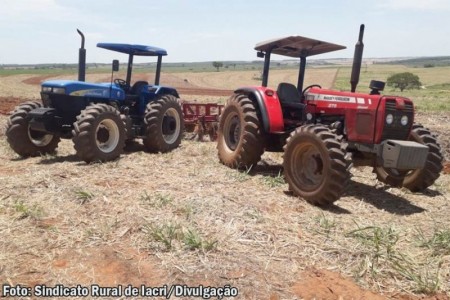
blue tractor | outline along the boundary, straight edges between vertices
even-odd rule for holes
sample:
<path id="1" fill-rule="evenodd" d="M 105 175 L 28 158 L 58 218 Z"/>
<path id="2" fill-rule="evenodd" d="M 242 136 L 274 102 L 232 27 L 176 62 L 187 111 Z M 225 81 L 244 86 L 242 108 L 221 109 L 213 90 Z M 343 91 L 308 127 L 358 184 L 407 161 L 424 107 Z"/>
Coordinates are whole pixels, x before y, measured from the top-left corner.
<path id="1" fill-rule="evenodd" d="M 42 83 L 41 96 L 42 102 L 26 102 L 16 107 L 8 121 L 6 135 L 11 148 L 22 157 L 35 156 L 55 152 L 61 138 L 72 138 L 77 155 L 87 163 L 95 161 L 109 161 L 118 158 L 123 151 L 126 142 L 140 137 L 146 149 L 150 152 L 167 152 L 179 146 L 184 129 L 183 115 L 178 93 L 175 88 L 159 85 L 162 57 L 168 54 L 166 50 L 151 46 L 108 43 L 98 43 L 97 47 L 128 54 L 128 65 L 126 79 L 113 79 L 114 72 L 119 70 L 119 61 L 113 60 L 111 82 L 105 83 L 85 83 L 86 55 L 83 32 L 78 31 L 82 39 L 79 57 L 78 81 L 64 80 L 53 80 Z M 133 56 L 157 56 L 155 83 L 150 85 L 147 81 L 137 81 L 132 84 Z"/>

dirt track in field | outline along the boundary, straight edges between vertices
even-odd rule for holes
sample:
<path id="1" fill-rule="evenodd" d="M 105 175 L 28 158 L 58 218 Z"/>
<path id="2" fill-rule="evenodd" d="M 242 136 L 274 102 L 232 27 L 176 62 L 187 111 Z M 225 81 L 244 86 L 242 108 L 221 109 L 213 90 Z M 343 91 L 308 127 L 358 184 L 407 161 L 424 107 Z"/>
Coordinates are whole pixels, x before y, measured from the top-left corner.
<path id="1" fill-rule="evenodd" d="M 252 71 L 229 72 L 189 73 L 162 73 L 160 82 L 165 85 L 174 87 L 180 90 L 180 94 L 195 95 L 229 96 L 229 93 L 238 87 L 259 85 L 261 81 L 259 71 L 256 70 Z M 55 76 L 45 75 L 16 75 L 14 76 L 6 76 L 0 77 L 0 96 L 5 97 L 16 97 L 24 99 L 34 99 L 39 98 L 40 85 L 43 81 L 61 79 L 76 80 L 77 75 L 59 75 Z M 305 82 L 305 86 L 313 83 L 317 83 L 327 88 L 332 86 L 337 73 L 337 69 L 313 69 L 306 75 Z M 270 75 L 269 80 L 269 86 L 276 88 L 279 82 L 286 82 L 297 83 L 297 70 L 273 70 Z M 107 74 L 87 74 L 86 79 L 87 82 L 109 82 L 112 78 Z M 133 77 L 133 82 L 143 80 L 153 83 L 154 77 L 150 75 L 137 73 Z M 125 78 L 125 73 L 121 72 L 115 74 L 115 78 Z"/>
<path id="2" fill-rule="evenodd" d="M 361 227 L 370 226 L 385 228 L 390 225 L 399 235 L 400 240 L 393 250 L 401 249 L 421 264 L 429 250 L 415 246 L 415 229 L 420 228 L 428 235 L 438 226 L 442 229 L 449 228 L 450 175 L 442 174 L 436 185 L 423 194 L 385 187 L 376 181 L 368 168 L 354 168 L 350 190 L 329 210 L 320 209 L 289 195 L 286 184 L 279 180 L 281 155 L 266 153 L 255 171 L 248 174 L 226 168 L 218 163 L 215 144 L 184 141 L 179 149 L 167 154 L 150 154 L 142 151 L 142 145 L 136 143 L 116 162 L 86 165 L 77 159 L 70 141 L 62 141 L 57 155 L 20 160 L 8 147 L 3 133 L 8 113 L 18 103 L 38 97 L 40 82 L 49 77 L 19 76 L 8 80 L 10 86 L 15 82 L 23 94 L 0 91 L 0 232 L 4 238 L 0 241 L 0 282 L 31 285 L 44 284 L 87 285 L 95 283 L 105 286 L 145 284 L 155 286 L 178 283 L 195 286 L 200 284 L 218 286 L 230 284 L 239 288 L 241 299 L 420 299 L 439 300 L 450 299 L 446 293 L 450 288 L 450 255 L 441 256 L 441 288 L 437 294 L 427 296 L 412 292 L 416 284 L 383 265 L 386 253 L 379 253 L 380 264 L 372 275 L 367 263 L 376 263 L 358 240 L 343 235 Z M 194 73 L 181 76 L 169 75 L 164 79 L 178 88 L 181 95 L 190 95 L 194 98 L 223 101 L 232 89 L 232 79 L 215 74 L 202 75 Z M 204 241 L 217 240 L 217 247 L 212 251 L 187 249 L 182 239 L 174 238 L 172 248 L 168 251 L 151 233 L 160 224 L 180 226 L 182 232 L 196 231 Z M 449 115 L 445 114 L 419 114 L 417 119 L 438 135 L 446 159 L 450 161 Z M 433 273 L 435 257 L 431 256 L 421 271 Z M 91 81 L 105 81 L 105 74 L 88 77 Z M 247 75 L 235 74 L 239 81 L 253 82 Z M 216 90 L 221 79 L 228 90 Z M 152 80 L 144 76 L 138 80 Z"/>

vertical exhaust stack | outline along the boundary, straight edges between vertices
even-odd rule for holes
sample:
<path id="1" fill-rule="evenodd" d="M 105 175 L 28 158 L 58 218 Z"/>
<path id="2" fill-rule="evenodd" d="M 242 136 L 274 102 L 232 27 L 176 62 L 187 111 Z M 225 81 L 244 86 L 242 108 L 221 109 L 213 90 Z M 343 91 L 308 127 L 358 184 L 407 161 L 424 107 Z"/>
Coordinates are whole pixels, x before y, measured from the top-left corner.
<path id="1" fill-rule="evenodd" d="M 359 38 L 355 46 L 355 49 L 353 61 L 351 77 L 350 81 L 351 85 L 351 92 L 355 92 L 359 81 L 362 62 L 362 58 L 364 46 L 363 42 L 364 28 L 366 27 L 362 23 L 360 27 Z"/>
<path id="2" fill-rule="evenodd" d="M 81 48 L 79 49 L 79 53 L 78 72 L 78 81 L 85 81 L 86 58 L 86 49 L 84 48 L 85 42 L 85 38 L 83 33 L 78 29 L 77 28 L 77 32 L 80 34 L 81 38 Z"/>

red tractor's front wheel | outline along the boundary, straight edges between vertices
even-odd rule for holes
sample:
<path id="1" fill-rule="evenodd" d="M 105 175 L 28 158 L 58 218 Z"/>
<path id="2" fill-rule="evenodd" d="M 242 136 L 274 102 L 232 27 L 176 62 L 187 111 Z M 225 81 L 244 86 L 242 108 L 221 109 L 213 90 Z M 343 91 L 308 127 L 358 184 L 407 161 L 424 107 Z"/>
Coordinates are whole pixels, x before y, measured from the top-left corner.
<path id="1" fill-rule="evenodd" d="M 225 165 L 232 168 L 249 168 L 253 165 L 258 163 L 264 151 L 264 137 L 258 117 L 257 118 L 256 108 L 252 101 L 245 95 L 236 94 L 230 98 L 220 117 L 218 136 L 218 142 L 217 146 L 219 159 Z"/>
<path id="2" fill-rule="evenodd" d="M 290 190 L 296 195 L 301 197 L 315 205 L 328 205 L 339 199 L 345 190 L 350 178 L 350 174 L 349 170 L 351 165 L 347 158 L 346 151 L 340 142 L 337 136 L 326 127 L 319 125 L 305 125 L 299 127 L 291 133 L 284 148 L 284 157 L 283 165 L 285 178 L 289 185 Z"/>
<path id="3" fill-rule="evenodd" d="M 414 192 L 416 192 L 424 190 L 433 184 L 438 178 L 443 167 L 442 163 L 443 159 L 440 147 L 435 137 L 430 132 L 430 131 L 419 124 L 414 124 L 410 136 L 409 140 L 423 144 L 429 147 L 429 150 L 426 162 L 424 167 L 420 169 L 403 171 L 405 170 L 388 169 L 381 166 L 374 167 L 374 171 L 377 175 L 377 179 L 386 184 L 397 187 L 405 187 Z"/>

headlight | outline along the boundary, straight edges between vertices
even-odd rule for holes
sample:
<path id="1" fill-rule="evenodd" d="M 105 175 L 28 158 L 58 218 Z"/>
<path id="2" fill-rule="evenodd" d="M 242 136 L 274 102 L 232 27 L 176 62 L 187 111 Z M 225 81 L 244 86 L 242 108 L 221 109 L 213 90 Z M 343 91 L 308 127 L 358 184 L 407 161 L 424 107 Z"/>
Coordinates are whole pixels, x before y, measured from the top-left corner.
<path id="1" fill-rule="evenodd" d="M 393 119 L 394 119 L 392 114 L 388 114 L 386 117 L 386 123 L 389 125 L 393 123 Z"/>
<path id="2" fill-rule="evenodd" d="M 60 88 L 54 87 L 53 89 L 53 93 L 58 94 L 65 94 L 65 88 Z"/>
<path id="3" fill-rule="evenodd" d="M 42 87 L 42 92 L 47 92 L 48 93 L 52 91 L 52 88 L 50 87 L 44 87 L 46 86 Z"/>
<path id="4" fill-rule="evenodd" d="M 408 116 L 405 115 L 401 117 L 401 123 L 404 127 L 405 126 L 408 124 Z"/>

